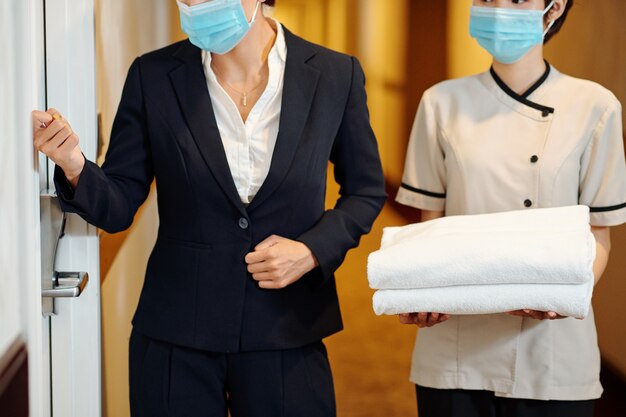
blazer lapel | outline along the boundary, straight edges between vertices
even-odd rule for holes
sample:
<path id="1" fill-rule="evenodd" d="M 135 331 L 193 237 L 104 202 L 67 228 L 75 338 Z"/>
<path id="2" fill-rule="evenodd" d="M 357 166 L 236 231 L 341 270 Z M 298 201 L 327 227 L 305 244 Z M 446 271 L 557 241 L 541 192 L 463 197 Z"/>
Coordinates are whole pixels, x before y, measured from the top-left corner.
<path id="1" fill-rule="evenodd" d="M 237 191 L 226 156 L 209 94 L 201 58 L 201 51 L 186 40 L 174 55 L 185 63 L 172 71 L 170 75 L 177 97 L 185 119 L 202 157 L 224 192 L 237 208 L 245 215 L 245 209 Z"/>
<path id="2" fill-rule="evenodd" d="M 258 192 L 248 207 L 248 211 L 252 210 L 268 198 L 280 184 L 290 168 L 306 123 L 317 86 L 320 74 L 319 70 L 309 65 L 307 61 L 315 55 L 316 51 L 311 44 L 305 42 L 284 28 L 287 52 L 280 120 L 279 125 L 279 131 L 268 175 Z"/>

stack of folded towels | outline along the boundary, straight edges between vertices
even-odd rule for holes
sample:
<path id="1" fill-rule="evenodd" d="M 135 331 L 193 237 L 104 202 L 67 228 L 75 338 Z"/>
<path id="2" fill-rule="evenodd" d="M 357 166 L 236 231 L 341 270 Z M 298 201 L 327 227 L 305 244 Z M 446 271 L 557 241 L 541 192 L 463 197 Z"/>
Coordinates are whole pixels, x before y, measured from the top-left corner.
<path id="1" fill-rule="evenodd" d="M 389 227 L 384 229 L 380 250 L 370 254 L 368 261 L 368 277 L 371 288 L 376 289 L 373 301 L 376 314 L 395 314 L 415 312 L 434 312 L 459 315 L 498 313 L 524 309 L 555 312 L 564 316 L 585 318 L 589 311 L 594 282 L 593 266 L 596 243 L 590 227 L 589 209 L 585 206 L 567 207 L 518 211 L 479 215 L 453 216 L 401 227 Z"/>

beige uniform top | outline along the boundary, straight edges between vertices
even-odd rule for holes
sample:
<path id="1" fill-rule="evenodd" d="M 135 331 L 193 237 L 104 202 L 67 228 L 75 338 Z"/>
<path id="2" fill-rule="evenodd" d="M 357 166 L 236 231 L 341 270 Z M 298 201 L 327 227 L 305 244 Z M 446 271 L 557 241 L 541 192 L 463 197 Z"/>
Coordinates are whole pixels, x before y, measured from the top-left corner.
<path id="1" fill-rule="evenodd" d="M 476 214 L 514 210 L 582 204 L 591 207 L 591 225 L 611 226 L 626 223 L 626 179 L 620 103 L 610 92 L 597 84 L 563 75 L 549 66 L 544 77 L 524 95 L 514 94 L 493 72 L 440 83 L 425 92 L 418 110 L 408 149 L 402 187 L 397 196 L 397 202 L 422 209 L 444 212 L 448 215 Z M 593 311 L 586 320 L 567 319 L 551 321 L 541 321 L 502 314 L 475 316 L 453 316 L 446 322 L 420 331 L 414 350 L 411 380 L 418 385 L 443 389 L 490 390 L 503 397 L 551 400 L 582 400 L 598 398 L 603 390 L 599 381 L 600 361 Z"/>

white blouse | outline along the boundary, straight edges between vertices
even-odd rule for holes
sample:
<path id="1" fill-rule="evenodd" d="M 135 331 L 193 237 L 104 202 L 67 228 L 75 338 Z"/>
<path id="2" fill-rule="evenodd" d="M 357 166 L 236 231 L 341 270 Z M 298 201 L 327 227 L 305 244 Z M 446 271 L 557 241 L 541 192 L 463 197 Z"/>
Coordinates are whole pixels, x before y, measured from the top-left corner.
<path id="1" fill-rule="evenodd" d="M 545 76 L 524 95 L 516 95 L 493 73 L 487 72 L 474 76 L 442 82 L 424 93 L 410 138 L 402 186 L 397 195 L 397 202 L 422 209 L 444 212 L 448 215 L 478 214 L 504 211 L 583 204 L 591 208 L 591 225 L 612 226 L 626 223 L 626 176 L 620 104 L 612 93 L 595 83 L 569 77 L 548 66 Z M 602 391 L 599 379 L 600 359 L 593 313 L 584 320 L 568 319 L 541 321 L 502 314 L 478 316 L 453 316 L 446 322 L 420 331 L 414 350 L 411 380 L 418 385 L 444 389 L 490 390 L 503 397 L 549 400 L 584 400 L 598 398 Z"/>
<path id="2" fill-rule="evenodd" d="M 282 103 L 283 87 L 287 50 L 283 29 L 280 23 L 272 19 L 271 23 L 275 26 L 277 34 L 275 42 L 268 56 L 269 76 L 266 88 L 250 112 L 244 123 L 236 105 L 218 81 L 211 67 L 211 53 L 202 51 L 202 56 L 205 74 L 216 120 L 232 176 L 242 203 L 249 204 L 257 193 L 268 175 L 278 134 Z"/>

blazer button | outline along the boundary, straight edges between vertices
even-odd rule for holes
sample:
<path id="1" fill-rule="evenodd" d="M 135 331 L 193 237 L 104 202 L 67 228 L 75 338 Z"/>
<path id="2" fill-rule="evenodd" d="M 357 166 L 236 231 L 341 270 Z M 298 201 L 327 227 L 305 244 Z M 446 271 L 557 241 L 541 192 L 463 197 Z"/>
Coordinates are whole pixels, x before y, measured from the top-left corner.
<path id="1" fill-rule="evenodd" d="M 535 163 L 537 163 L 539 159 L 537 155 L 532 155 L 530 159 L 530 162 L 534 164 Z"/>
<path id="2" fill-rule="evenodd" d="M 526 199 L 524 202 L 524 206 L 528 208 L 530 208 L 533 204 L 533 203 L 530 199 Z"/>
<path id="3" fill-rule="evenodd" d="M 245 230 L 246 229 L 249 227 L 249 223 L 247 219 L 245 218 L 240 218 L 238 222 L 238 224 L 240 228 Z"/>

